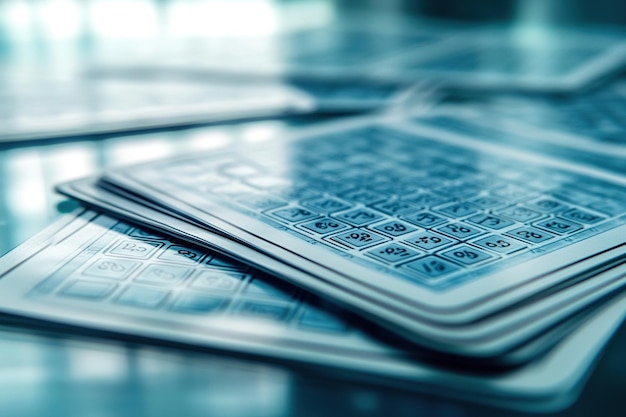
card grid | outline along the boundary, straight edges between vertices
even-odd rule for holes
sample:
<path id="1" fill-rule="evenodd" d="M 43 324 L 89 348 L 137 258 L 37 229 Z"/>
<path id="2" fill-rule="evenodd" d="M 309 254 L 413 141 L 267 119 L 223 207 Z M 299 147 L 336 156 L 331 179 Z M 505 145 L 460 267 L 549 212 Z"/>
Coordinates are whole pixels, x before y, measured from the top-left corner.
<path id="1" fill-rule="evenodd" d="M 503 158 L 488 162 L 477 152 L 413 136 L 385 127 L 373 127 L 325 137 L 316 137 L 289 145 L 291 158 L 279 172 L 270 165 L 271 155 L 280 152 L 279 145 L 259 151 L 254 159 L 243 155 L 236 156 L 239 173 L 248 165 L 256 168 L 247 175 L 228 175 L 218 160 L 209 169 L 205 164 L 197 168 L 211 175 L 217 175 L 224 186 L 211 189 L 200 185 L 191 177 L 177 175 L 178 166 L 196 164 L 194 160 L 148 168 L 141 175 L 153 175 L 155 180 L 222 198 L 229 207 L 280 228 L 287 227 L 292 235 L 343 251 L 362 264 L 387 271 L 392 275 L 435 290 L 443 290 L 460 285 L 487 272 L 524 261 L 586 239 L 623 224 L 626 204 L 626 194 L 610 184 L 576 174 L 540 166 L 517 167 L 520 162 Z M 556 183 L 541 183 L 537 178 L 559 178 Z M 229 168 L 234 163 L 232 156 L 227 159 Z M 166 177 L 156 171 L 168 172 Z"/>

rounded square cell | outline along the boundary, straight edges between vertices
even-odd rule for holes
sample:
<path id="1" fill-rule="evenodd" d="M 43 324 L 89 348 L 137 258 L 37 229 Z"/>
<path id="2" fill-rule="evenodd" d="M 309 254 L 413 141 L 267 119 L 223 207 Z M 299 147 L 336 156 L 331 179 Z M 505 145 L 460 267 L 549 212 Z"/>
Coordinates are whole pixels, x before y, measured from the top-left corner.
<path id="1" fill-rule="evenodd" d="M 528 197 L 535 193 L 534 191 L 517 185 L 510 184 L 493 190 L 492 193 L 496 196 L 501 197 L 509 201 L 513 201 Z"/>
<path id="2" fill-rule="evenodd" d="M 455 239 L 452 239 L 434 232 L 428 231 L 416 234 L 403 241 L 419 248 L 428 251 L 432 251 L 444 247 L 449 244 L 459 242 Z"/>
<path id="3" fill-rule="evenodd" d="M 227 300 L 224 298 L 211 296 L 203 294 L 190 292 L 187 292 L 180 295 L 172 305 L 169 310 L 181 313 L 194 314 L 201 314 L 216 313 L 222 311 L 227 304 Z"/>
<path id="4" fill-rule="evenodd" d="M 335 219 L 329 218 L 322 218 L 314 221 L 298 225 L 299 227 L 318 234 L 326 234 L 342 230 L 351 227 Z"/>
<path id="5" fill-rule="evenodd" d="M 404 269 L 425 278 L 434 280 L 437 279 L 442 278 L 460 270 L 460 269 L 457 265 L 434 256 L 430 256 L 409 262 L 401 266 Z"/>
<path id="6" fill-rule="evenodd" d="M 519 239 L 532 244 L 538 244 L 553 238 L 555 236 L 543 230 L 532 227 L 527 226 L 519 228 L 506 232 L 505 234 L 514 238 Z"/>
<path id="7" fill-rule="evenodd" d="M 590 212 L 574 208 L 576 209 L 569 210 L 565 212 L 560 214 L 561 217 L 574 221 L 587 224 L 594 224 L 605 219 L 605 217 L 594 214 Z"/>
<path id="8" fill-rule="evenodd" d="M 460 245 L 438 254 L 448 259 L 464 265 L 471 266 L 494 258 L 494 256 L 483 251 L 467 245 Z"/>
<path id="9" fill-rule="evenodd" d="M 165 299 L 169 293 L 168 291 L 148 287 L 132 286 L 128 286 L 120 296 L 115 301 L 115 303 L 134 307 L 147 308 L 157 308 Z"/>
<path id="10" fill-rule="evenodd" d="M 533 220 L 538 218 L 542 216 L 542 213 L 535 211 L 525 207 L 519 206 L 512 206 L 504 209 L 498 210 L 497 213 L 501 215 L 520 222 L 525 222 Z"/>
<path id="11" fill-rule="evenodd" d="M 150 264 L 136 276 L 134 280 L 140 282 L 161 285 L 173 285 L 183 280 L 192 270 L 191 268 L 182 267 L 182 266 L 162 264 Z"/>
<path id="12" fill-rule="evenodd" d="M 368 224 L 383 219 L 383 216 L 374 211 L 362 208 L 358 208 L 346 212 L 340 213 L 334 216 L 346 222 L 355 226 L 359 226 Z"/>
<path id="13" fill-rule="evenodd" d="M 482 196 L 477 198 L 469 201 L 474 205 L 486 210 L 489 209 L 493 209 L 505 206 L 508 203 L 504 199 L 492 196 Z"/>
<path id="14" fill-rule="evenodd" d="M 197 275 L 193 281 L 191 287 L 199 289 L 232 292 L 236 290 L 243 280 L 245 275 L 236 273 L 232 273 L 221 271 L 206 270 Z"/>
<path id="15" fill-rule="evenodd" d="M 459 218 L 467 216 L 474 213 L 478 212 L 478 208 L 469 203 L 462 202 L 458 203 L 453 203 L 433 209 L 442 213 L 447 216 L 452 217 Z"/>
<path id="16" fill-rule="evenodd" d="M 315 199 L 304 202 L 302 204 L 313 209 L 314 210 L 321 213 L 328 213 L 340 211 L 345 210 L 351 207 L 351 205 L 347 203 L 337 199 L 328 197 L 323 197 L 321 198 Z"/>
<path id="17" fill-rule="evenodd" d="M 91 300 L 101 300 L 109 296 L 115 289 L 117 285 L 110 283 L 78 280 L 65 287 L 60 293 L 60 295 Z"/>
<path id="18" fill-rule="evenodd" d="M 111 255 L 126 257 L 130 258 L 145 259 L 149 258 L 158 249 L 164 245 L 161 243 L 145 241 L 135 239 L 131 240 L 130 239 L 121 241 L 111 248 L 108 252 Z"/>
<path id="19" fill-rule="evenodd" d="M 480 192 L 479 188 L 469 184 L 460 183 L 462 184 L 449 185 L 437 188 L 435 191 L 440 194 L 456 198 L 466 198 Z"/>
<path id="20" fill-rule="evenodd" d="M 436 228 L 437 231 L 448 235 L 456 238 L 460 240 L 468 239 L 469 238 L 483 233 L 483 230 L 469 225 L 464 223 L 451 223 Z"/>
<path id="21" fill-rule="evenodd" d="M 498 217 L 494 215 L 484 214 L 478 214 L 465 220 L 478 225 L 484 227 L 494 230 L 499 230 L 510 226 L 516 223 L 512 221 L 508 220 Z"/>
<path id="22" fill-rule="evenodd" d="M 370 231 L 362 229 L 352 229 L 352 230 L 334 235 L 330 239 L 336 242 L 340 243 L 349 247 L 358 249 L 371 246 L 389 239 Z"/>
<path id="23" fill-rule="evenodd" d="M 407 223 L 396 220 L 391 220 L 377 225 L 369 226 L 370 228 L 381 232 L 387 235 L 395 237 L 403 235 L 418 230 L 418 229 L 412 226 Z"/>
<path id="24" fill-rule="evenodd" d="M 167 246 L 167 249 L 158 256 L 158 259 L 165 261 L 172 262 L 187 264 L 189 265 L 194 264 L 194 265 L 201 260 L 204 256 L 204 252 L 200 251 L 200 250 L 180 245 L 175 244 Z"/>
<path id="25" fill-rule="evenodd" d="M 397 243 L 390 243 L 385 245 L 379 246 L 364 252 L 367 255 L 384 262 L 394 264 L 420 255 L 422 253 Z"/>
<path id="26" fill-rule="evenodd" d="M 417 185 L 394 181 L 396 182 L 385 181 L 385 182 L 373 185 L 372 188 L 375 191 L 380 192 L 387 195 L 403 196 L 409 194 L 415 193 L 418 189 Z"/>
<path id="27" fill-rule="evenodd" d="M 582 225 L 566 220 L 558 218 L 552 218 L 534 223 L 534 226 L 544 229 L 548 230 L 553 233 L 561 235 L 569 234 L 582 229 Z"/>
<path id="28" fill-rule="evenodd" d="M 554 199 L 547 197 L 542 197 L 526 204 L 525 205 L 532 209 L 547 213 L 552 213 L 557 211 L 561 211 L 570 208 L 562 203 Z"/>
<path id="29" fill-rule="evenodd" d="M 473 244 L 497 253 L 504 254 L 508 254 L 513 253 L 527 247 L 527 246 L 520 242 L 514 239 L 507 237 L 499 235 L 490 235 L 476 241 L 470 242 Z"/>
<path id="30" fill-rule="evenodd" d="M 120 280 L 126 279 L 132 271 L 140 265 L 140 262 L 128 260 L 111 258 L 101 258 L 93 263 L 82 272 L 85 275 Z"/>
<path id="31" fill-rule="evenodd" d="M 294 223 L 311 219 L 318 217 L 318 214 L 304 208 L 296 206 L 292 206 L 290 207 L 282 208 L 268 212 L 273 216 L 277 217 L 285 221 L 289 222 Z"/>
<path id="32" fill-rule="evenodd" d="M 441 216 L 435 214 L 428 211 L 424 211 L 406 216 L 403 216 L 403 219 L 419 226 L 426 228 L 433 227 L 447 222 L 448 220 Z"/>
<path id="33" fill-rule="evenodd" d="M 416 206 L 408 202 L 400 200 L 394 200 L 392 201 L 388 201 L 376 204 L 372 206 L 373 208 L 391 216 L 398 215 L 406 214 L 420 209 Z"/>
<path id="34" fill-rule="evenodd" d="M 344 193 L 339 196 L 348 201 L 355 203 L 361 203 L 365 205 L 373 204 L 384 200 L 389 198 L 383 194 L 360 188 L 361 189 L 352 190 Z"/>
<path id="35" fill-rule="evenodd" d="M 416 194 L 407 196 L 402 198 L 403 201 L 407 201 L 413 204 L 422 209 L 429 208 L 432 206 L 445 203 L 451 200 L 448 198 L 429 193 L 424 192 Z"/>

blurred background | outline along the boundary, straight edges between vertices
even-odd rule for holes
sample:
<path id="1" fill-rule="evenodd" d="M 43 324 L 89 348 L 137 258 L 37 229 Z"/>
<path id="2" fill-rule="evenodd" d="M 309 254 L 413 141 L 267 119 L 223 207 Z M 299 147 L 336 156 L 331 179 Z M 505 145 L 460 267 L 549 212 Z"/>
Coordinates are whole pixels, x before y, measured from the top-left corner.
<path id="1" fill-rule="evenodd" d="M 324 25 L 342 15 L 351 15 L 355 12 L 372 12 L 379 16 L 449 19 L 474 22 L 504 23 L 516 26 L 532 25 L 549 27 L 578 24 L 626 25 L 626 5 L 621 1 L 601 0 L 486 0 L 470 2 L 459 0 L 296 0 L 289 1 L 245 0 L 207 0 L 203 1 L 181 0 L 7 0 L 0 3 L 0 52 L 3 64 L 37 64 L 58 67 L 69 66 L 104 52 L 107 47 L 120 48 L 122 54 L 125 44 L 144 39 L 182 38 L 189 40 L 228 35 L 264 35 L 279 32 L 289 27 L 305 28 Z"/>

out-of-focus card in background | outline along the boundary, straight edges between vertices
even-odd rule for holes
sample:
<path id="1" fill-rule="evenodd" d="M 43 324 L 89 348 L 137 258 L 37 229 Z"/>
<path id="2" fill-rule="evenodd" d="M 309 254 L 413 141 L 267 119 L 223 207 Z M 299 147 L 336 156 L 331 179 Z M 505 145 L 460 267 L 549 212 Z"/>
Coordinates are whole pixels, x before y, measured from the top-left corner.
<path id="1" fill-rule="evenodd" d="M 626 61 L 626 51 L 625 32 L 618 30 L 614 32 L 589 28 L 585 32 L 578 29 L 548 29 L 541 30 L 529 28 L 476 28 L 466 32 L 464 36 L 456 38 L 445 47 L 439 49 L 436 56 L 423 57 L 413 53 L 408 53 L 381 64 L 381 72 L 385 78 L 408 79 L 418 76 L 437 79 L 454 89 L 493 91 L 524 91 L 537 93 L 562 94 L 577 92 L 621 71 Z"/>
<path id="2" fill-rule="evenodd" d="M 38 74 L 17 74 L 9 71 L 0 73 L 0 122 L 2 126 L 0 140 L 5 142 L 96 134 L 203 123 L 230 121 L 262 117 L 291 115 L 311 112 L 315 108 L 312 100 L 298 90 L 282 84 L 265 83 L 242 86 L 232 83 L 206 81 L 200 84 L 180 81 L 102 78 L 86 78 L 77 73 L 73 76 L 55 77 Z"/>
<path id="3" fill-rule="evenodd" d="M 456 25 L 434 21 L 390 21 L 370 16 L 353 17 L 332 22 L 322 27 L 305 30 L 293 30 L 266 37 L 237 37 L 228 42 L 173 43 L 154 50 L 144 50 L 130 59 L 117 62 L 114 56 L 104 58 L 91 68 L 95 71 L 112 71 L 156 69 L 162 71 L 268 77 L 285 76 L 303 79 L 352 81 L 356 79 L 403 83 L 424 79 L 437 80 L 450 88 L 489 91 L 523 91 L 539 93 L 571 93 L 587 87 L 621 70 L 626 62 L 626 44 L 623 31 L 592 28 L 585 30 L 516 28 L 463 24 Z"/>
<path id="4" fill-rule="evenodd" d="M 487 144 L 502 145 L 521 153 L 529 152 L 554 158 L 564 164 L 570 164 L 614 178 L 618 178 L 626 174 L 626 150 L 623 145 L 624 136 L 621 130 L 623 125 L 624 97 L 620 90 L 620 83 L 603 89 L 563 99 L 505 95 L 478 101 L 470 105 L 450 102 L 420 119 L 423 125 L 439 129 L 454 131 L 473 138 Z M 565 191 L 561 195 L 569 194 L 568 199 L 575 202 L 586 201 L 590 204 L 600 204 L 575 193 L 577 186 Z M 613 208 L 606 207 L 600 210 L 619 211 L 625 204 L 621 197 L 612 202 Z M 622 190 L 616 189 L 614 195 L 621 196 Z M 603 191 L 599 188 L 595 191 L 601 196 Z"/>
<path id="5" fill-rule="evenodd" d="M 578 149 L 583 153 L 603 153 L 610 157 L 625 156 L 624 144 L 626 140 L 626 80 L 622 77 L 609 84 L 590 91 L 583 91 L 569 97 L 548 97 L 521 95 L 493 95 L 485 97 L 472 96 L 451 98 L 450 103 L 458 103 L 448 112 L 456 117 L 465 115 L 473 122 L 481 122 L 484 126 L 509 132 L 514 134 L 521 131 L 546 143 L 553 143 Z M 602 168 L 605 164 L 597 163 L 598 168 Z"/>

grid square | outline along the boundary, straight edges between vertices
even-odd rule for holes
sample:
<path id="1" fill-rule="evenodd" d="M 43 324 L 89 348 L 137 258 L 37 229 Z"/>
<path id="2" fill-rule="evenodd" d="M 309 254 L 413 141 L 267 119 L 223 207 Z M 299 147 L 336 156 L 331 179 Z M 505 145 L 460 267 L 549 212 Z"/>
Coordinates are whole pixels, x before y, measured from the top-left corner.
<path id="1" fill-rule="evenodd" d="M 497 253 L 504 254 L 509 254 L 517 251 L 527 247 L 527 246 L 516 240 L 511 238 L 499 235 L 491 235 L 473 242 L 471 243 L 473 244 Z"/>
<path id="2" fill-rule="evenodd" d="M 371 223 L 383 219 L 383 216 L 371 210 L 366 209 L 362 208 L 358 208 L 350 211 L 334 215 L 334 217 L 340 218 L 346 222 L 355 226 L 359 226 Z"/>
<path id="3" fill-rule="evenodd" d="M 392 220 L 381 224 L 370 226 L 370 228 L 381 232 L 394 237 L 400 236 L 409 233 L 416 231 L 418 229 L 404 222 L 396 220 Z"/>
<path id="4" fill-rule="evenodd" d="M 534 225 L 543 229 L 549 230 L 551 232 L 559 235 L 563 235 L 575 232 L 582 229 L 582 225 L 566 220 L 558 218 L 551 218 L 543 221 L 534 223 Z"/>
<path id="5" fill-rule="evenodd" d="M 330 238 L 332 240 L 348 246 L 352 248 L 356 248 L 358 249 L 371 246 L 389 239 L 369 231 L 361 229 L 355 229 L 341 233 Z"/>
<path id="6" fill-rule="evenodd" d="M 299 227 L 303 228 L 309 231 L 322 235 L 327 234 L 345 229 L 351 227 L 335 219 L 329 218 L 323 218 L 317 220 L 299 225 Z"/>
<path id="7" fill-rule="evenodd" d="M 427 231 L 413 236 L 403 241 L 405 242 L 418 247 L 424 250 L 430 251 L 438 249 L 450 244 L 458 241 L 439 234 L 431 231 Z"/>
<path id="8" fill-rule="evenodd" d="M 478 249 L 476 249 L 467 245 L 460 245 L 454 247 L 451 249 L 441 253 L 439 255 L 458 263 L 469 266 L 477 264 L 490 259 L 494 259 L 494 256 L 487 253 Z"/>
<path id="9" fill-rule="evenodd" d="M 506 233 L 506 235 L 519 239 L 532 244 L 538 244 L 554 238 L 554 235 L 539 229 L 532 227 L 523 227 L 512 230 Z"/>
<path id="10" fill-rule="evenodd" d="M 429 279 L 439 279 L 460 270 L 460 268 L 454 264 L 434 256 L 431 256 L 413 261 L 403 265 L 402 267 L 423 277 Z"/>
<path id="11" fill-rule="evenodd" d="M 464 223 L 450 223 L 439 227 L 434 229 L 440 232 L 456 238 L 460 240 L 468 239 L 469 238 L 483 233 L 483 230 L 476 228 Z"/>
<path id="12" fill-rule="evenodd" d="M 419 252 L 397 243 L 391 243 L 377 247 L 364 252 L 366 254 L 386 263 L 395 263 L 406 260 L 422 254 Z"/>
<path id="13" fill-rule="evenodd" d="M 441 216 L 435 214 L 428 211 L 423 211 L 418 213 L 407 216 L 403 216 L 403 219 L 422 227 L 427 228 L 436 226 L 447 222 L 448 220 Z"/>

